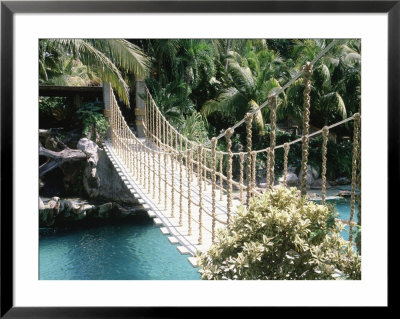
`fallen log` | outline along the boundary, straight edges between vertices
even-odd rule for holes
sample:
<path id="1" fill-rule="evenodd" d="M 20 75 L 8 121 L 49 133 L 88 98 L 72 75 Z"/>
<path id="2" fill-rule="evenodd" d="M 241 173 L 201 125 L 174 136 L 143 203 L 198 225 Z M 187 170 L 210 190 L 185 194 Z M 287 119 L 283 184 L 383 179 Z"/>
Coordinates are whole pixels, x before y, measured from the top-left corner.
<path id="1" fill-rule="evenodd" d="M 73 149 L 67 148 L 59 152 L 57 152 L 47 149 L 39 142 L 39 155 L 47 157 L 48 161 L 39 167 L 39 175 L 40 177 L 44 175 L 48 172 L 61 165 L 66 162 L 85 160 L 87 159 L 87 155 L 82 151 L 77 149 Z"/>

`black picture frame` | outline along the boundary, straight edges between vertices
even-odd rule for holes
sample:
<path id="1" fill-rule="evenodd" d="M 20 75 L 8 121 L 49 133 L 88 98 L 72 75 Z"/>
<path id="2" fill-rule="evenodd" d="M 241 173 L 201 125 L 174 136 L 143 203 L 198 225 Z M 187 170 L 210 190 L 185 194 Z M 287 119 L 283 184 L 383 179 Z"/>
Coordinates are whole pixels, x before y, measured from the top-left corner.
<path id="1" fill-rule="evenodd" d="M 13 89 L 13 21 L 15 13 L 124 13 L 128 12 L 149 13 L 221 13 L 225 12 L 230 13 L 240 12 L 253 13 L 259 12 L 276 13 L 388 13 L 388 163 L 388 209 L 395 207 L 395 185 L 399 180 L 399 158 L 400 128 L 398 124 L 400 104 L 399 94 L 400 88 L 400 0 L 395 1 L 1 1 L 1 282 L 1 318 L 107 318 L 158 317 L 174 318 L 187 316 L 193 309 L 170 307 L 166 308 L 122 307 L 117 308 L 105 307 L 14 307 L 13 298 L 13 171 Z M 216 316 L 226 315 L 226 309 L 219 307 L 214 309 L 204 308 L 195 310 L 196 315 L 205 315 L 212 313 Z M 300 311 L 292 306 L 291 310 Z M 390 297 L 388 303 L 390 309 Z"/>

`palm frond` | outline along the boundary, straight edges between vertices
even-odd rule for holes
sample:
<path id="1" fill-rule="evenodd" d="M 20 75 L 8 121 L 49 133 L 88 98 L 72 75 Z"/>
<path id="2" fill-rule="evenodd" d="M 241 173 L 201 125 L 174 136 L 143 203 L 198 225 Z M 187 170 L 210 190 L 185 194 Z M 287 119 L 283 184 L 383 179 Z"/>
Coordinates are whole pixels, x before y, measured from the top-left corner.
<path id="1" fill-rule="evenodd" d="M 321 97 L 320 103 L 320 108 L 322 108 L 328 111 L 334 112 L 340 114 L 340 115 L 343 119 L 347 118 L 347 113 L 345 104 L 340 94 L 336 92 L 332 92 L 330 93 L 325 95 Z"/>
<path id="2" fill-rule="evenodd" d="M 90 43 L 82 39 L 54 39 L 55 43 L 68 48 L 74 56 L 80 59 L 83 63 L 96 71 L 105 83 L 110 83 L 113 88 L 122 99 L 127 106 L 129 106 L 129 88 L 115 64 L 103 53 L 96 48 Z"/>
<path id="3" fill-rule="evenodd" d="M 150 60 L 139 47 L 135 45 L 124 39 L 103 39 L 99 40 L 90 40 L 91 44 L 100 51 L 106 54 L 116 65 L 124 70 L 133 74 L 141 78 L 144 78 L 148 76 L 150 68 Z"/>

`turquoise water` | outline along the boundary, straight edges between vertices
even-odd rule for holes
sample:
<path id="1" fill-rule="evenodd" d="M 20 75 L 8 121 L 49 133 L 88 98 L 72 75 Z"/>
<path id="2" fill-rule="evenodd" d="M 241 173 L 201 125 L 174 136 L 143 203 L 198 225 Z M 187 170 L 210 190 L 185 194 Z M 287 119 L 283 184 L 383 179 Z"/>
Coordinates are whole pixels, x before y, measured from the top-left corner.
<path id="1" fill-rule="evenodd" d="M 136 216 L 128 221 L 108 223 L 107 225 L 86 225 L 78 228 L 41 232 L 39 244 L 39 279 L 44 280 L 200 280 L 199 268 L 193 268 L 189 263 L 186 256 L 179 253 L 174 245 L 170 244 L 166 236 L 161 233 L 159 229 L 146 214 Z M 327 201 L 335 206 L 340 218 L 348 220 L 350 215 L 350 199 L 345 199 Z M 348 227 L 341 234 L 346 240 L 349 236 Z M 354 219 L 357 221 L 357 205 Z"/>
<path id="2" fill-rule="evenodd" d="M 41 232 L 39 243 L 39 279 L 44 280 L 186 280 L 200 280 L 199 268 L 193 268 L 187 260 L 187 255 L 181 255 L 177 250 L 175 245 L 170 244 L 166 236 L 161 233 L 159 229 L 147 215 L 134 217 L 131 221 L 114 222 L 110 225 L 82 226 L 78 229 L 69 229 L 45 232 Z"/>
<path id="3" fill-rule="evenodd" d="M 332 204 L 335 208 L 336 212 L 339 214 L 337 218 L 346 220 L 348 221 L 350 217 L 350 199 L 337 199 L 333 200 L 327 200 L 327 204 Z M 344 230 L 341 232 L 341 236 L 348 241 L 349 237 L 349 227 L 350 226 L 346 225 Z M 358 205 L 356 201 L 355 206 L 355 212 L 353 217 L 355 222 L 358 222 L 357 214 L 358 212 Z M 320 203 L 320 200 L 315 202 Z"/>

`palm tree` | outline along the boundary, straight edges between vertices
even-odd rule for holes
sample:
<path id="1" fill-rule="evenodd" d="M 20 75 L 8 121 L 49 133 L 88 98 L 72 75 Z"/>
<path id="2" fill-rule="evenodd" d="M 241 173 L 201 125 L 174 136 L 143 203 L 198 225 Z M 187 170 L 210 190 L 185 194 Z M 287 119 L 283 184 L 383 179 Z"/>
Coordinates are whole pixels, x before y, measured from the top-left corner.
<path id="1" fill-rule="evenodd" d="M 281 87 L 278 78 L 280 73 L 279 69 L 281 64 L 281 58 L 273 52 L 265 48 L 255 51 L 250 41 L 247 45 L 247 54 L 243 56 L 234 51 L 230 51 L 227 59 L 228 69 L 223 80 L 225 84 L 217 97 L 206 102 L 201 109 L 201 113 L 206 116 L 215 112 L 219 112 L 226 116 L 230 116 L 235 115 L 237 119 L 243 118 L 245 114 L 258 108 L 260 104 L 267 100 L 275 91 Z M 266 118 L 269 113 L 268 108 L 264 108 L 262 112 L 258 111 L 255 115 L 255 122 L 261 134 L 263 132 L 264 124 L 263 113 Z M 282 93 L 279 97 L 279 105 L 285 104 L 285 95 Z"/>
<path id="2" fill-rule="evenodd" d="M 73 58 L 82 62 L 87 68 L 89 73 L 93 73 L 99 76 L 103 82 L 110 83 L 113 88 L 122 99 L 127 106 L 129 106 L 129 87 L 123 75 L 129 73 L 145 79 L 149 72 L 149 59 L 140 48 L 126 40 L 122 39 L 49 39 L 41 43 L 46 45 L 46 50 L 41 49 L 42 53 L 47 50 L 64 53 L 65 52 Z M 39 60 L 39 65 L 42 70 L 42 64 Z"/>

